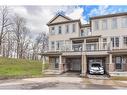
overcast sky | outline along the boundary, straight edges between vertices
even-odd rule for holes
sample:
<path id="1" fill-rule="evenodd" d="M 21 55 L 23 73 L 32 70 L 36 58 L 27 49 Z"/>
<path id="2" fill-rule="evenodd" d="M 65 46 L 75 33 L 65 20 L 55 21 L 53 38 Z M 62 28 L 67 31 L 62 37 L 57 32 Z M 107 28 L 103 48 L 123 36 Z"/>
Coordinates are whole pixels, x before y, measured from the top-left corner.
<path id="1" fill-rule="evenodd" d="M 127 12 L 127 6 L 102 6 L 104 5 L 96 6 L 92 5 L 90 6 L 10 6 L 11 11 L 27 19 L 27 27 L 31 29 L 32 33 L 37 33 L 44 32 L 48 33 L 48 27 L 46 25 L 48 22 L 49 21 L 54 17 L 56 13 L 61 11 L 65 12 L 65 16 L 66 15 L 73 19 L 81 19 L 81 22 L 85 24 L 89 20 L 89 16 L 94 16 L 107 14 L 112 13 L 123 12 Z"/>

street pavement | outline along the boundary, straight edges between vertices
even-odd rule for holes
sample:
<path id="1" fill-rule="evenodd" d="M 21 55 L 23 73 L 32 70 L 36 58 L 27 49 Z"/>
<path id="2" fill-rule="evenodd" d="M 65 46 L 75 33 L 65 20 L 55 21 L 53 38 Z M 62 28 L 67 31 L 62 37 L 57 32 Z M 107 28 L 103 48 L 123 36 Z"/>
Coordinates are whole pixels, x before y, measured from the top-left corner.
<path id="1" fill-rule="evenodd" d="M 97 90 L 104 89 L 102 90 L 107 89 L 107 90 L 114 89 L 126 89 L 127 91 L 127 82 L 125 81 L 118 81 L 106 79 L 107 80 L 95 79 L 82 78 L 78 76 L 69 77 L 67 76 L 57 76 L 53 77 L 53 76 L 51 77 L 35 78 L 18 79 L 12 79 L 4 80 L 0 80 L 0 89 L 4 89 L 11 90 L 9 89 L 17 90 L 15 89 L 20 90 L 42 90 L 40 89 L 45 90 L 45 89 L 50 90 L 64 90 L 79 89 L 77 90 L 93 89 L 91 90 L 96 89 L 94 90 L 99 89 Z"/>

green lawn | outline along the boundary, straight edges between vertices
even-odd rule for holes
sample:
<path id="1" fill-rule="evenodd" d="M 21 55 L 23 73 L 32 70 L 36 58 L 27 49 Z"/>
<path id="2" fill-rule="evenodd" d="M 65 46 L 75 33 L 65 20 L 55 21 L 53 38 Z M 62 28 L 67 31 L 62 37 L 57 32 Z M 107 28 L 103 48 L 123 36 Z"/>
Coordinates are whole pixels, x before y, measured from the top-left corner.
<path id="1" fill-rule="evenodd" d="M 20 59 L 6 58 L 0 57 L 0 78 L 18 78 L 27 77 L 31 77 L 42 76 L 42 61 L 38 61 L 30 60 Z"/>

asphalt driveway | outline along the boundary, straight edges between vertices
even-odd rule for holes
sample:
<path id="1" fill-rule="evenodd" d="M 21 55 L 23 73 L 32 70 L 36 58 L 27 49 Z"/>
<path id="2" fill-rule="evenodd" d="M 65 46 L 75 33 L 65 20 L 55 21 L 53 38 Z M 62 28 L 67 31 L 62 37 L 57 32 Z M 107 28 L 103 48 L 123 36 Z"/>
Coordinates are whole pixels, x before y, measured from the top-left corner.
<path id="1" fill-rule="evenodd" d="M 0 89 L 12 89 L 16 90 L 16 89 L 20 90 L 21 88 L 21 90 L 25 89 L 23 90 L 40 89 L 53 89 L 51 90 L 56 89 L 54 90 L 61 89 L 59 90 L 63 89 L 67 89 L 65 90 L 72 89 L 82 89 L 80 90 L 87 89 L 127 89 L 127 83 L 126 81 L 122 82 L 122 81 L 104 80 L 91 79 L 87 79 L 74 76 L 76 77 L 74 77 L 59 76 L 55 77 L 51 77 L 35 78 L 19 79 L 2 80 L 0 80 Z"/>

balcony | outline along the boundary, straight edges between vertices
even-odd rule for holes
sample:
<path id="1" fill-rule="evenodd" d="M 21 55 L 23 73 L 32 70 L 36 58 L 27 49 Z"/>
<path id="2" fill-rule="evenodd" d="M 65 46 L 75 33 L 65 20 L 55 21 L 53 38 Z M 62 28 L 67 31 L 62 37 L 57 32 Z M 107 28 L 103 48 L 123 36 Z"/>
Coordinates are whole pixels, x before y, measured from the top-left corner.
<path id="1" fill-rule="evenodd" d="M 72 44 L 64 44 L 58 47 L 55 46 L 50 49 L 49 51 L 60 51 L 65 52 L 69 51 L 80 52 L 85 51 L 86 52 L 99 51 L 107 51 L 113 49 L 110 47 L 110 43 L 106 43 L 102 42 L 101 43 L 95 42 L 97 43 L 93 42 L 95 43 L 88 43 L 84 44 L 86 43 Z"/>

